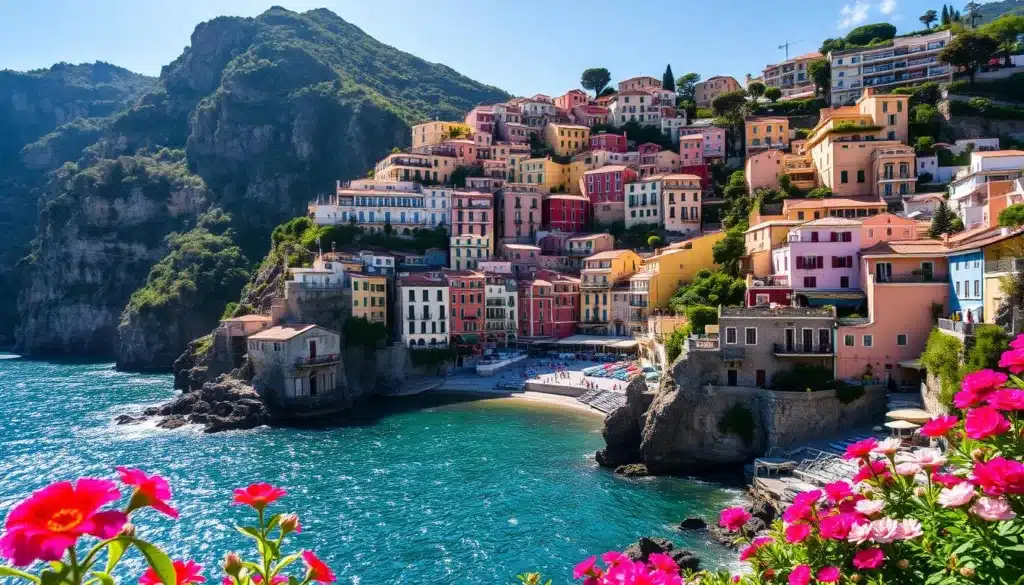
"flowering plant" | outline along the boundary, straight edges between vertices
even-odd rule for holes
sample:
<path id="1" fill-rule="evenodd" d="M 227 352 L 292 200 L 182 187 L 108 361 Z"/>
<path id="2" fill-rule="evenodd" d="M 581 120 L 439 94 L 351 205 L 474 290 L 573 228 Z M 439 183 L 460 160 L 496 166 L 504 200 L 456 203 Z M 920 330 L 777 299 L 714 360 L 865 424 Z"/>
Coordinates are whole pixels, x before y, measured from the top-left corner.
<path id="1" fill-rule="evenodd" d="M 204 583 L 203 568 L 191 560 L 173 560 L 160 548 L 136 535 L 135 517 L 147 507 L 176 520 L 179 514 L 169 503 L 171 491 L 166 479 L 132 468 L 118 467 L 119 481 L 132 490 L 124 509 L 102 508 L 123 499 L 118 483 L 106 479 L 80 478 L 74 483 L 65 481 L 52 484 L 34 493 L 11 509 L 0 535 L 0 555 L 10 562 L 11 566 L 0 564 L 0 578 L 16 578 L 40 585 L 115 585 L 115 569 L 133 547 L 143 556 L 148 568 L 138 579 L 139 585 L 187 585 Z M 307 585 L 313 582 L 330 583 L 336 580 L 333 572 L 309 550 L 282 557 L 281 544 L 288 534 L 302 532 L 296 514 L 265 515 L 267 506 L 286 494 L 285 490 L 265 484 L 255 484 L 235 491 L 233 503 L 251 506 L 257 512 L 258 526 L 237 526 L 238 531 L 255 540 L 260 562 L 246 562 L 236 553 L 229 553 L 224 560 L 224 585 L 282 584 Z M 301 557 L 307 567 L 302 580 L 284 575 L 282 571 Z"/>
<path id="2" fill-rule="evenodd" d="M 1024 463 L 1024 381 L 1016 375 L 1024 372 L 1024 334 L 1015 339 L 998 364 L 1011 374 L 986 369 L 965 376 L 955 402 L 960 414 L 936 417 L 920 428 L 920 435 L 948 444 L 945 452 L 933 447 L 907 448 L 900 439 L 867 439 L 848 446 L 844 458 L 857 462 L 856 476 L 799 494 L 765 534 L 743 536 L 743 527 L 752 517 L 743 507 L 722 510 L 719 524 L 743 546 L 740 557 L 751 569 L 743 575 L 707 572 L 689 576 L 684 582 L 712 585 L 785 583 L 795 585 L 844 583 L 941 585 L 975 583 L 1024 584 Z M 621 579 L 607 583 L 635 585 L 652 581 Z M 584 581 L 589 585 L 604 585 L 605 581 Z"/>

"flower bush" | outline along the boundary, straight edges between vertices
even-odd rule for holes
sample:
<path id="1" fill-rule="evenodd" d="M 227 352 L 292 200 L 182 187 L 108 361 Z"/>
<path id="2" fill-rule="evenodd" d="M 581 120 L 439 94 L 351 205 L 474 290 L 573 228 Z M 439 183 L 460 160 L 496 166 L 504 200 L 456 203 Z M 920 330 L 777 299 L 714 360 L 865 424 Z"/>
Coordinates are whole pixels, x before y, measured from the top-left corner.
<path id="1" fill-rule="evenodd" d="M 82 477 L 75 482 L 58 482 L 36 492 L 12 508 L 0 534 L 0 553 L 11 565 L 0 565 L 0 582 L 10 577 L 41 585 L 115 585 L 117 565 L 133 549 L 142 555 L 148 567 L 137 579 L 139 585 L 186 585 L 204 583 L 203 567 L 190 560 L 172 560 L 161 548 L 137 536 L 134 520 L 143 509 L 150 508 L 175 520 L 179 514 L 169 503 L 171 491 L 166 479 L 132 468 L 118 467 L 120 483 L 132 489 L 123 510 L 104 507 L 122 500 L 121 487 L 112 480 Z M 282 556 L 282 545 L 289 534 L 302 532 L 298 517 L 295 513 L 266 515 L 267 507 L 285 495 L 286 491 L 262 482 L 234 492 L 234 504 L 250 506 L 257 514 L 257 525 L 235 527 L 242 534 L 254 540 L 257 561 L 246 561 L 237 553 L 228 553 L 224 559 L 222 585 L 283 585 L 304 585 L 335 582 L 335 573 L 310 550 Z M 284 571 L 299 559 L 306 565 L 301 579 Z"/>
<path id="2" fill-rule="evenodd" d="M 740 558 L 750 569 L 739 576 L 723 572 L 706 572 L 684 576 L 681 582 L 714 585 L 783 583 L 789 585 L 848 583 L 942 585 L 976 583 L 1006 585 L 1024 583 L 1024 462 L 1024 381 L 1016 375 L 1024 372 L 1024 334 L 1013 341 L 998 363 L 1010 373 L 982 370 L 965 376 L 953 402 L 961 411 L 960 416 L 940 416 L 923 425 L 919 433 L 949 446 L 943 451 L 931 447 L 905 448 L 900 439 L 867 439 L 848 446 L 844 458 L 858 463 L 858 473 L 849 481 L 841 481 L 799 494 L 766 533 L 752 537 L 743 536 L 743 527 L 752 517 L 742 506 L 721 511 L 719 524 L 743 546 Z M 593 557 L 577 567 L 576 577 L 588 585 L 642 585 L 679 582 L 655 571 L 656 565 L 619 570 L 614 552 L 610 566 L 603 570 L 596 567 Z"/>

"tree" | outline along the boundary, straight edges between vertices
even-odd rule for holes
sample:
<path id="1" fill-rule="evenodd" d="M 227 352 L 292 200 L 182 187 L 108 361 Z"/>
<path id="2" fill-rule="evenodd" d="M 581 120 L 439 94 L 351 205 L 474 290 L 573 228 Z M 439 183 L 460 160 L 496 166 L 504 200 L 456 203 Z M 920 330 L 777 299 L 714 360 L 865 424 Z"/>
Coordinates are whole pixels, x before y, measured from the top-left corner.
<path id="1" fill-rule="evenodd" d="M 648 247 L 652 249 L 659 247 L 662 243 L 662 238 L 657 235 L 652 235 L 648 237 L 647 242 Z"/>
<path id="2" fill-rule="evenodd" d="M 685 312 L 688 322 L 691 326 L 692 333 L 704 334 L 706 326 L 718 323 L 718 312 L 717 307 L 702 305 L 687 306 Z"/>
<path id="3" fill-rule="evenodd" d="M 897 30 L 894 25 L 887 23 L 876 23 L 861 26 L 852 30 L 846 35 L 845 40 L 848 45 L 861 46 L 867 45 L 877 40 L 889 40 L 894 38 Z"/>
<path id="4" fill-rule="evenodd" d="M 678 97 L 683 100 L 695 101 L 695 97 L 696 85 L 702 80 L 699 74 L 691 72 L 679 77 L 675 82 L 675 86 Z"/>
<path id="5" fill-rule="evenodd" d="M 770 87 L 765 90 L 764 95 L 767 98 L 773 103 L 776 103 L 782 96 L 782 92 L 780 88 L 774 87 Z"/>
<path id="6" fill-rule="evenodd" d="M 1006 15 L 981 27 L 981 32 L 990 36 L 997 40 L 999 44 L 999 51 L 1002 52 L 1004 59 L 1004 65 L 1008 67 L 1012 66 L 1011 55 L 1018 49 L 1018 44 L 1017 40 L 1019 35 L 1024 34 L 1024 15 Z"/>
<path id="7" fill-rule="evenodd" d="M 999 215 L 998 220 L 999 226 L 1016 228 L 1024 225 L 1024 204 L 1018 203 L 1006 207 Z"/>
<path id="8" fill-rule="evenodd" d="M 935 22 L 938 18 L 936 10 L 927 10 L 923 15 L 918 18 L 930 31 L 931 24 Z"/>
<path id="9" fill-rule="evenodd" d="M 600 97 L 617 94 L 617 90 L 613 87 L 610 86 L 603 89 L 599 95 L 597 96 Z"/>
<path id="10" fill-rule="evenodd" d="M 704 269 L 697 272 L 693 281 L 680 287 L 672 297 L 669 302 L 670 307 L 678 313 L 684 313 L 687 307 L 699 305 L 715 307 L 719 305 L 741 305 L 744 300 L 746 286 L 743 279 L 733 277 L 723 272 Z"/>
<path id="11" fill-rule="evenodd" d="M 723 116 L 721 115 L 740 113 L 741 109 L 747 104 L 747 92 L 742 89 L 732 91 L 723 93 L 713 99 L 711 105 L 714 112 L 717 116 Z"/>
<path id="12" fill-rule="evenodd" d="M 919 136 L 914 147 L 917 154 L 926 156 L 934 154 L 936 139 L 930 136 Z"/>
<path id="13" fill-rule="evenodd" d="M 944 200 L 939 203 L 939 205 L 934 212 L 928 234 L 930 238 L 937 238 L 945 234 L 953 233 L 953 218 L 956 217 L 954 213 L 949 207 L 947 202 Z"/>
<path id="14" fill-rule="evenodd" d="M 828 59 L 824 58 L 812 61 L 808 65 L 808 74 L 815 85 L 815 95 L 824 97 L 828 102 L 831 88 L 831 67 Z"/>
<path id="15" fill-rule="evenodd" d="M 951 24 L 950 19 L 949 11 L 947 6 L 943 4 L 940 22 L 940 26 L 947 26 Z"/>
<path id="16" fill-rule="evenodd" d="M 744 230 L 738 227 L 734 227 L 727 230 L 724 238 L 715 243 L 712 249 L 713 257 L 713 261 L 717 264 L 721 265 L 724 272 L 734 277 L 739 276 L 739 260 L 745 253 L 745 241 Z"/>
<path id="17" fill-rule="evenodd" d="M 754 81 L 747 85 L 747 91 L 755 100 L 755 101 L 763 95 L 767 89 L 764 83 L 758 81 Z"/>
<path id="18" fill-rule="evenodd" d="M 951 65 L 964 68 L 969 75 L 970 85 L 974 87 L 976 71 L 984 64 L 988 62 L 999 47 L 999 43 L 992 37 L 973 31 L 966 31 L 954 37 L 940 53 L 940 60 Z"/>
<path id="19" fill-rule="evenodd" d="M 666 66 L 666 69 L 663 75 L 662 84 L 662 89 L 670 91 L 676 91 L 676 87 L 675 80 L 670 64 Z"/>
<path id="20" fill-rule="evenodd" d="M 583 88 L 594 91 L 595 95 L 600 96 L 602 92 L 611 80 L 610 72 L 604 68 L 589 68 L 582 73 L 580 83 Z"/>
<path id="21" fill-rule="evenodd" d="M 820 186 L 813 189 L 808 192 L 807 198 L 820 199 L 831 197 L 834 193 L 828 187 L 824 186 Z"/>
<path id="22" fill-rule="evenodd" d="M 843 50 L 847 48 L 847 43 L 845 39 L 841 38 L 829 38 L 824 41 L 820 47 L 819 52 L 827 56 L 829 52 Z"/>
<path id="23" fill-rule="evenodd" d="M 975 27 L 976 20 L 982 18 L 981 5 L 971 0 L 964 8 L 965 12 L 964 18 L 970 21 L 971 28 Z"/>

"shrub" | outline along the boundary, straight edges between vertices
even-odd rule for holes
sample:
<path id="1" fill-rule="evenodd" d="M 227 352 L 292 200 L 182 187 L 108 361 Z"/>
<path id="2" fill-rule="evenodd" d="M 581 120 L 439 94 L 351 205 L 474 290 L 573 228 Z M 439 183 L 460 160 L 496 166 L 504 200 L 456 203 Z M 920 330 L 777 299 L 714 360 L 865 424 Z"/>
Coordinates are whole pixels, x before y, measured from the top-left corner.
<path id="1" fill-rule="evenodd" d="M 975 327 L 974 343 L 966 353 L 961 375 L 978 371 L 984 369 L 993 369 L 998 367 L 1001 354 L 1009 349 L 1010 336 L 998 325 L 988 324 L 980 324 Z"/>
<path id="2" fill-rule="evenodd" d="M 754 439 L 755 423 L 753 413 L 747 408 L 740 404 L 733 404 L 723 415 L 719 421 L 718 425 L 718 429 L 721 433 L 726 434 L 732 433 L 740 437 L 748 447 L 752 444 Z"/>
<path id="3" fill-rule="evenodd" d="M 835 382 L 836 397 L 839 402 L 845 405 L 851 404 L 863 396 L 865 392 L 864 386 L 848 384 L 840 380 Z"/>
<path id="4" fill-rule="evenodd" d="M 454 361 L 455 357 L 453 346 L 441 348 L 429 348 L 410 350 L 410 361 L 414 366 L 427 367 L 432 367 L 441 365 L 447 362 Z"/>
<path id="5" fill-rule="evenodd" d="M 940 383 L 939 401 L 948 408 L 953 408 L 953 396 L 957 391 L 960 380 L 960 364 L 964 349 L 962 343 L 956 338 L 934 329 L 928 337 L 925 350 L 921 357 L 921 362 L 930 374 L 936 377 Z"/>
<path id="6" fill-rule="evenodd" d="M 704 335 L 706 326 L 718 323 L 718 311 L 716 307 L 702 305 L 686 306 L 686 317 L 694 332 Z"/>

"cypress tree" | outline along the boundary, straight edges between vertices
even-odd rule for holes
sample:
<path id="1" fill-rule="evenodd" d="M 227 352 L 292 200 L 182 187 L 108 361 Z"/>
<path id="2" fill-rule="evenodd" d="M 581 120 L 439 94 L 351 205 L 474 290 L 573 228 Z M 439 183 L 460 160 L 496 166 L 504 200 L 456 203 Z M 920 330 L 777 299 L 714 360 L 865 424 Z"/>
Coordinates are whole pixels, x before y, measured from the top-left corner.
<path id="1" fill-rule="evenodd" d="M 932 219 L 928 234 L 932 238 L 937 238 L 944 234 L 950 233 L 953 231 L 952 227 L 954 214 L 944 199 L 936 209 Z"/>
<path id="2" fill-rule="evenodd" d="M 950 24 L 948 7 L 945 5 L 943 5 L 942 10 L 940 23 L 945 26 Z"/>
<path id="3" fill-rule="evenodd" d="M 676 89 L 674 76 L 672 72 L 671 65 L 667 65 L 666 69 L 663 75 L 662 85 L 663 89 L 675 92 Z"/>

